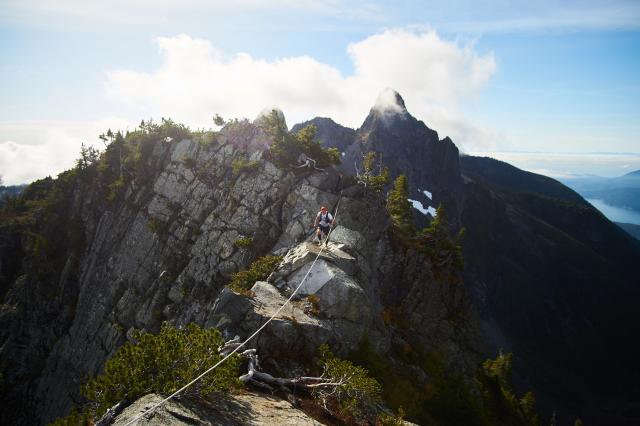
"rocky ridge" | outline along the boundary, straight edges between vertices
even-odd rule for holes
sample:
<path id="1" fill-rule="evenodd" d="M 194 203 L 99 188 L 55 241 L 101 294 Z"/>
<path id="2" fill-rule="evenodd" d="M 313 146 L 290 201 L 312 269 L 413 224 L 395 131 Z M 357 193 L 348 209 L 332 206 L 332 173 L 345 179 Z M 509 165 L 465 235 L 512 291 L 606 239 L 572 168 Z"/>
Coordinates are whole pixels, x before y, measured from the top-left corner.
<path id="1" fill-rule="evenodd" d="M 247 336 L 281 305 L 318 250 L 304 240 L 319 205 L 335 206 L 340 199 L 339 224 L 326 255 L 321 256 L 301 294 L 319 296 L 319 312 L 311 314 L 304 299 L 295 301 L 255 340 L 264 364 L 279 374 L 301 370 L 300 359 L 310 359 L 321 343 L 331 343 L 339 355 L 356 349 L 365 332 L 383 354 L 392 345 L 407 344 L 381 317 L 390 296 L 394 304 L 409 304 L 416 321 L 409 331 L 423 347 L 443 352 L 451 366 L 470 373 L 477 366 L 479 350 L 466 350 L 478 344 L 478 328 L 472 319 L 454 327 L 446 320 L 448 307 L 464 296 L 460 293 L 447 295 L 432 276 L 423 274 L 425 261 L 398 251 L 387 238 L 387 215 L 377 213 L 359 197 L 358 187 L 343 187 L 338 171 L 299 176 L 280 170 L 261 156 L 270 141 L 260 127 L 248 122 L 233 122 L 223 129 L 211 145 L 192 140 L 156 143 L 145 162 L 152 175 L 129 184 L 121 200 L 110 205 L 78 191 L 72 209 L 79 213 L 83 225 L 86 249 L 80 258 L 70 254 L 60 277 L 42 282 L 23 274 L 9 289 L 4 303 L 14 308 L 2 310 L 2 356 L 13 368 L 5 379 L 14 384 L 11 403 L 26 409 L 5 414 L 15 424 L 45 423 L 67 413 L 73 403 L 81 401 L 78 386 L 99 371 L 107 358 L 130 336 L 133 329 L 157 330 L 163 320 L 182 325 L 192 322 Z M 272 278 L 273 283 L 259 282 L 253 286 L 253 297 L 240 296 L 224 287 L 233 272 L 243 269 L 258 256 L 269 252 L 286 253 L 284 262 Z M 230 165 L 237 157 L 256 162 L 257 167 L 235 172 Z M 29 301 L 42 299 L 44 289 L 56 296 L 48 300 L 49 309 L 34 309 Z M 234 243 L 243 236 L 253 238 L 251 247 L 239 247 Z"/>
<path id="2" fill-rule="evenodd" d="M 26 237 L 13 225 L 0 228 L 0 285 L 6 294 L 0 312 L 0 355 L 11 392 L 3 394 L 2 418 L 14 424 L 42 424 L 67 413 L 73 403 L 82 401 L 77 388 L 99 369 L 136 328 L 155 332 L 164 320 L 180 326 L 192 322 L 246 337 L 277 310 L 310 268 L 300 296 L 277 317 L 251 345 L 258 348 L 264 367 L 273 373 L 289 376 L 302 372 L 320 343 L 330 343 L 338 355 L 349 355 L 366 339 L 387 359 L 389 368 L 412 372 L 411 379 L 427 390 L 435 378 L 397 353 L 415 354 L 417 349 L 442 355 L 447 367 L 472 381 L 478 362 L 501 348 L 515 352 L 516 383 L 524 390 L 533 387 L 548 418 L 553 410 L 564 423 L 580 416 L 596 424 L 608 421 L 633 424 L 633 404 L 639 400 L 633 366 L 638 352 L 638 326 L 629 323 L 640 288 L 634 267 L 640 254 L 640 245 L 590 207 L 581 197 L 556 182 L 491 160 L 460 156 L 455 145 L 410 115 L 399 94 L 387 90 L 357 132 L 325 119 L 312 119 L 324 144 L 341 148 L 343 163 L 322 173 L 296 175 L 277 168 L 263 155 L 271 140 L 257 122 L 235 121 L 228 124 L 207 143 L 198 138 L 160 138 L 140 148 L 141 173 L 127 183 L 120 196 L 108 202 L 100 185 L 81 183 L 74 187 L 68 206 L 70 220 L 46 223 Z M 356 170 L 363 152 L 376 151 L 394 176 L 404 172 L 409 178 L 411 197 L 425 208 L 445 205 L 453 233 L 465 226 L 463 285 L 438 282 L 425 255 L 393 239 L 382 203 L 374 204 L 346 175 Z M 268 280 L 255 283 L 249 298 L 224 287 L 233 272 L 246 268 L 255 258 L 268 253 L 283 255 L 285 260 Z M 306 240 L 318 205 L 338 206 L 338 224 L 327 252 L 311 268 L 319 249 Z M 32 239 L 40 235 L 70 240 L 54 254 L 59 266 L 43 277 Z M 430 218 L 415 209 L 419 224 Z M 252 244 L 236 244 L 247 237 Z"/>

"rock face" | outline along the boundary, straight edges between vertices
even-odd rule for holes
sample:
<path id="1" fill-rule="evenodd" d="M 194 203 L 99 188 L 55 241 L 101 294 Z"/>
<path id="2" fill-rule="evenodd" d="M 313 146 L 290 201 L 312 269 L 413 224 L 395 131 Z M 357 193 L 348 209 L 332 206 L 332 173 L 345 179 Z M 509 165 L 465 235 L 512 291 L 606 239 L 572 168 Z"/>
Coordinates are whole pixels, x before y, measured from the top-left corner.
<path id="1" fill-rule="evenodd" d="M 347 147 L 353 143 L 356 137 L 356 131 L 350 128 L 345 127 L 335 123 L 332 119 L 324 117 L 317 117 L 311 120 L 294 125 L 291 132 L 296 132 L 309 125 L 314 125 L 317 130 L 316 138 L 320 141 L 324 144 L 335 147 L 341 152 L 345 151 Z"/>
<path id="2" fill-rule="evenodd" d="M 144 417 L 135 424 L 142 425 L 164 425 L 169 426 L 190 425 L 269 426 L 273 425 L 308 426 L 319 426 L 323 424 L 311 418 L 302 411 L 292 406 L 289 402 L 273 397 L 248 393 L 226 396 L 219 395 L 203 401 L 195 402 L 187 400 L 183 401 L 170 400 L 156 410 L 149 418 Z M 126 408 L 113 422 L 113 426 L 123 426 L 134 418 L 162 400 L 161 396 L 154 394 L 150 394 L 141 398 Z"/>
<path id="3" fill-rule="evenodd" d="M 611 412 L 599 411 L 593 401 L 614 398 L 620 405 L 614 410 L 632 412 L 632 406 L 623 395 L 634 395 L 631 400 L 640 402 L 640 394 L 634 384 L 640 381 L 640 376 L 627 374 L 636 370 L 633 359 L 640 354 L 640 326 L 622 326 L 634 315 L 636 301 L 640 296 L 640 283 L 634 265 L 640 257 L 640 245 L 607 220 L 575 192 L 553 179 L 527 172 L 493 159 L 461 156 L 450 138 L 439 139 L 437 133 L 409 114 L 400 95 L 390 89 L 382 93 L 350 145 L 341 148 L 346 152 L 342 167 L 353 173 L 363 152 L 376 151 L 395 178 L 400 172 L 408 176 L 411 198 L 426 207 L 444 206 L 453 232 L 465 226 L 467 232 L 464 240 L 465 286 L 481 319 L 484 341 L 493 354 L 501 348 L 514 352 L 516 381 L 524 388 L 533 388 L 546 416 L 553 411 L 568 422 L 578 416 L 592 418 L 594 422 L 611 421 Z M 607 364 L 610 356 L 623 361 L 616 366 L 616 372 L 598 371 L 592 366 Z M 425 224 L 424 216 L 416 210 L 419 225 Z M 622 414 L 615 421 L 634 423 Z M 431 323 L 417 314 L 412 321 Z M 330 133 L 336 126 L 325 126 L 325 133 Z M 334 146 L 331 137 L 325 137 L 328 146 Z M 424 333 L 433 337 L 433 329 Z"/>
<path id="4" fill-rule="evenodd" d="M 460 159 L 455 145 L 410 115 L 399 93 L 385 90 L 359 130 L 348 130 L 326 119 L 315 119 L 321 140 L 344 151 L 342 168 L 328 168 L 326 172 L 300 176 L 277 168 L 263 154 L 271 142 L 259 123 L 231 122 L 206 144 L 199 138 L 154 141 L 143 146 L 137 167 L 141 170 L 110 202 L 100 183 L 78 183 L 69 194 L 68 212 L 55 220 L 36 219 L 37 225 L 26 234 L 12 225 L 0 227 L 0 288 L 5 295 L 0 310 L 0 351 L 4 382 L 12 391 L 1 393 L 0 418 L 10 424 L 43 424 L 67 413 L 74 402 L 82 401 L 78 386 L 100 371 L 104 363 L 136 328 L 156 332 L 164 320 L 180 326 L 192 322 L 247 337 L 275 313 L 275 318 L 250 345 L 259 349 L 263 367 L 276 374 L 291 376 L 301 372 L 322 343 L 329 343 L 337 355 L 349 355 L 367 336 L 375 352 L 388 357 L 393 348 L 416 348 L 441 355 L 448 368 L 471 379 L 479 362 L 501 347 L 515 352 L 518 384 L 533 387 L 548 413 L 555 409 L 571 421 L 578 415 L 599 422 L 597 400 L 613 401 L 606 418 L 622 425 L 629 418 L 618 414 L 620 394 L 632 401 L 640 400 L 637 389 L 638 326 L 631 322 L 640 286 L 634 265 L 640 257 L 640 245 L 562 186 L 531 174 L 480 160 Z M 455 285 L 439 282 L 433 274 L 429 258 L 393 239 L 383 203 L 366 198 L 344 173 L 354 171 L 365 151 L 377 151 L 394 176 L 404 172 L 409 178 L 412 198 L 427 207 L 445 206 L 454 231 L 466 226 L 464 283 Z M 271 252 L 285 257 L 268 280 L 254 283 L 249 298 L 224 287 L 233 273 L 246 268 L 255 259 Z M 320 204 L 338 210 L 337 223 L 326 251 L 309 242 L 310 227 Z M 414 379 L 426 390 L 431 379 L 420 369 Z M 306 276 L 293 303 L 276 313 Z M 56 241 L 55 250 L 42 249 L 45 235 Z M 236 243 L 243 238 L 252 238 L 250 246 Z"/>
<path id="5" fill-rule="evenodd" d="M 129 183 L 120 199 L 108 204 L 95 193 L 78 187 L 71 210 L 82 224 L 84 239 L 81 254 L 59 253 L 66 263 L 59 276 L 40 280 L 26 272 L 10 284 L 0 316 L 1 357 L 8 362 L 5 378 L 13 390 L 4 400 L 3 418 L 15 424 L 44 424 L 68 412 L 73 402 L 80 401 L 79 385 L 101 371 L 102 365 L 130 335 L 133 328 L 156 331 L 164 320 L 181 326 L 193 322 L 247 337 L 282 305 L 318 255 L 318 246 L 308 243 L 309 230 L 320 204 L 339 209 L 336 228 L 329 246 L 316 262 L 297 299 L 283 310 L 255 341 L 263 362 L 274 372 L 289 375 L 301 368 L 299 359 L 312 359 L 321 343 L 330 343 L 337 354 L 345 355 L 356 348 L 366 332 L 376 349 L 384 354 L 396 338 L 383 319 L 384 295 L 396 292 L 397 273 L 408 260 L 397 254 L 387 236 L 388 217 L 358 197 L 358 188 L 346 188 L 337 169 L 331 168 L 324 173 L 299 176 L 282 171 L 261 157 L 270 141 L 260 127 L 247 122 L 234 122 L 226 126 L 210 144 L 188 139 L 154 144 L 142 162 L 146 175 Z M 257 282 L 252 289 L 253 297 L 240 296 L 224 287 L 233 272 L 246 268 L 256 257 L 270 252 L 285 253 L 285 260 L 269 282 Z M 433 325 L 441 333 L 436 340 L 421 332 L 423 325 L 416 324 L 420 344 L 449 355 L 453 367 L 469 371 L 478 361 L 477 352 L 464 351 L 446 338 L 456 341 L 455 331 Z M 444 309 L 432 302 L 414 307 L 441 325 Z M 251 168 L 234 170 L 231 166 L 235 159 L 257 162 Z M 403 287 L 406 292 L 424 285 L 423 280 L 409 279 Z M 244 236 L 254 239 L 250 247 L 239 247 L 235 242 Z M 475 335 L 478 325 L 470 320 L 464 327 Z"/>

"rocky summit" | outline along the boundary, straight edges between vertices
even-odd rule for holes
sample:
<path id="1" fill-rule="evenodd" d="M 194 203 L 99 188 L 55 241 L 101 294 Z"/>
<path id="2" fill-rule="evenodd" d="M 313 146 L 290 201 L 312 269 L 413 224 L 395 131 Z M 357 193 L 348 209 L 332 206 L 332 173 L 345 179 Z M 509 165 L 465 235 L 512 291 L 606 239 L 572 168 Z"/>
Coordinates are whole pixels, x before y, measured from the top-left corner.
<path id="1" fill-rule="evenodd" d="M 397 91 L 385 89 L 359 129 L 348 129 L 324 117 L 294 126 L 291 135 L 313 123 L 316 139 L 323 147 L 337 149 L 342 163 L 313 170 L 276 161 L 268 112 L 254 122 L 233 120 L 217 132 L 194 133 L 172 122 L 113 137 L 107 152 L 54 179 L 38 181 L 26 188 L 13 211 L 4 206 L 0 228 L 0 338 L 2 417 L 7 424 L 48 424 L 86 402 L 79 386 L 102 371 L 105 363 L 126 342 L 136 343 L 135 330 L 157 332 L 165 321 L 182 328 L 191 322 L 244 340 L 273 316 L 273 321 L 247 345 L 258 353 L 262 370 L 279 377 L 304 377 L 322 345 L 328 345 L 335 355 L 365 367 L 382 383 L 382 403 L 388 413 L 403 406 L 408 421 L 427 424 L 528 424 L 528 404 L 500 417 L 486 397 L 492 378 L 485 360 L 496 358 L 500 350 L 513 353 L 513 394 L 535 393 L 539 420 L 571 425 L 577 417 L 589 424 L 633 424 L 639 419 L 638 322 L 632 320 L 640 293 L 636 264 L 640 256 L 640 245 L 563 184 L 491 159 L 462 156 L 453 142 L 410 115 Z M 156 413 L 157 424 L 345 424 L 349 419 L 303 413 L 304 403 L 256 390 L 215 400 L 171 402 Z M 447 213 L 446 233 L 453 235 L 465 227 L 461 248 L 465 268 L 443 275 L 440 259 L 422 247 L 419 232 L 414 236 L 398 233 L 384 199 L 391 183 L 376 193 L 358 183 L 366 153 L 374 152 L 393 178 L 406 175 L 413 223 L 419 229 L 437 221 L 436 207 Z M 266 254 L 283 257 L 272 272 L 240 292 L 226 284 Z M 311 226 L 321 205 L 337 216 L 327 245 L 315 243 Z M 114 424 L 123 424 L 160 397 L 150 394 L 124 409 Z M 285 122 L 280 112 L 270 117 Z"/>

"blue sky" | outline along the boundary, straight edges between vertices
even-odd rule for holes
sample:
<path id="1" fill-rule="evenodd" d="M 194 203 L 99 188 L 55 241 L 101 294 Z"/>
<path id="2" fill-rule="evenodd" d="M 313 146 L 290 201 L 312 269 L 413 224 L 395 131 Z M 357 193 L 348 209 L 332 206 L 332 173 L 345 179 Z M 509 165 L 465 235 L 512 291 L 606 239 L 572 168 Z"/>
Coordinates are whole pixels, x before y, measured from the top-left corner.
<path id="1" fill-rule="evenodd" d="M 253 118 L 263 107 L 280 106 L 290 124 L 324 114 L 343 124 L 358 128 L 381 90 L 389 86 L 401 91 L 411 112 L 443 136 L 450 135 L 462 151 L 498 157 L 524 168 L 555 176 L 578 173 L 615 176 L 640 168 L 640 3 L 636 1 L 564 1 L 530 1 L 394 2 L 322 0 L 227 1 L 185 0 L 147 0 L 99 2 L 72 0 L 0 0 L 0 175 L 9 185 L 55 174 L 72 165 L 81 142 L 98 144 L 97 135 L 107 128 L 133 128 L 142 118 L 169 116 L 195 127 L 210 127 L 212 114 Z"/>

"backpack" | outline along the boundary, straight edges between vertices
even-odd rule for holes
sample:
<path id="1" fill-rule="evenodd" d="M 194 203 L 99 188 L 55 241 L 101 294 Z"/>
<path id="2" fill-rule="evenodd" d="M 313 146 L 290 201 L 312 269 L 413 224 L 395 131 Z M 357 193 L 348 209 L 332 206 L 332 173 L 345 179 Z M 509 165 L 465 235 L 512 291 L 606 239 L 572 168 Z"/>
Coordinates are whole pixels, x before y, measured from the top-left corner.
<path id="1" fill-rule="evenodd" d="M 319 224 L 325 224 L 327 225 L 334 220 L 330 212 L 327 212 L 323 219 L 322 212 L 319 212 L 318 215 L 319 220 Z"/>

